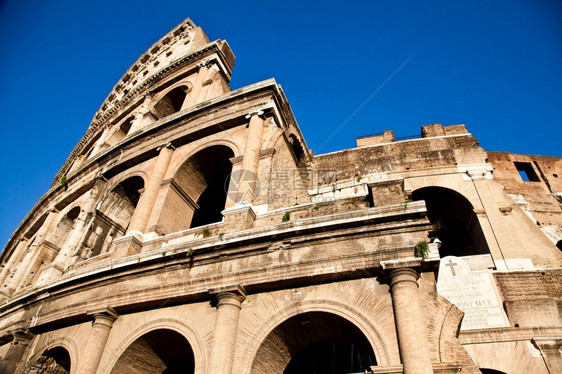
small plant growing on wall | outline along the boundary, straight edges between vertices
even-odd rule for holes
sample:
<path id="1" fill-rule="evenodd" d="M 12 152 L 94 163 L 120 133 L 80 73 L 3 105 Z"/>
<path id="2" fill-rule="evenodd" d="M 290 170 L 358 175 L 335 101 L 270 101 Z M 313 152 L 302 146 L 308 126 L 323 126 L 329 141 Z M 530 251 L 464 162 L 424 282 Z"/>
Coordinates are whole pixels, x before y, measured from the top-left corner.
<path id="1" fill-rule="evenodd" d="M 67 177 L 63 175 L 60 179 L 59 184 L 59 185 L 63 186 L 65 191 L 67 190 L 68 186 Z"/>
<path id="2" fill-rule="evenodd" d="M 201 234 L 203 238 L 206 238 L 210 236 L 211 234 L 209 228 L 206 227 L 202 229 Z"/>
<path id="3" fill-rule="evenodd" d="M 193 256 L 193 249 L 192 248 L 188 249 L 188 250 L 185 255 L 187 259 L 188 258 Z"/>
<path id="4" fill-rule="evenodd" d="M 286 222 L 290 221 L 290 213 L 288 212 L 284 214 L 282 218 L 282 222 Z"/>
<path id="5" fill-rule="evenodd" d="M 419 241 L 415 246 L 415 255 L 416 257 L 427 258 L 427 255 L 429 251 L 429 246 L 427 242 L 428 241 Z"/>
<path id="6" fill-rule="evenodd" d="M 224 233 L 219 233 L 218 237 L 220 241 L 224 240 Z"/>

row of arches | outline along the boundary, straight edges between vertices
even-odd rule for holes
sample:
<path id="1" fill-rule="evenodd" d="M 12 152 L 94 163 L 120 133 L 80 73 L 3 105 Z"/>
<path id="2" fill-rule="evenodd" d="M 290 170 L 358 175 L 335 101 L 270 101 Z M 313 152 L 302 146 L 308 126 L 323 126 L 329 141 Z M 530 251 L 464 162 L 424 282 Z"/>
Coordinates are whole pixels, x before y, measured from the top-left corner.
<path id="1" fill-rule="evenodd" d="M 64 263 L 57 263 L 63 268 L 78 262 L 110 251 L 114 241 L 127 233 L 146 185 L 145 176 L 133 175 L 109 188 L 96 205 L 92 212 L 86 212 L 82 206 L 78 205 L 68 208 L 46 237 L 52 252 L 65 252 Z M 173 178 L 175 188 L 169 188 L 165 201 L 159 213 L 160 228 L 152 228 L 166 234 L 222 221 L 222 212 L 225 208 L 232 167 L 232 163 L 228 160 L 235 155 L 230 148 L 222 145 L 207 147 L 194 154 L 179 167 Z M 471 204 L 466 198 L 457 192 L 443 187 L 424 187 L 412 192 L 412 200 L 425 200 L 428 212 L 428 217 L 433 225 L 432 237 L 441 240 L 440 256 L 464 256 L 490 253 L 482 228 Z M 39 278 L 39 268 L 32 268 L 24 281 L 15 288 L 32 284 Z M 56 259 L 51 253 L 35 263 L 45 266 Z M 36 242 L 36 235 L 22 242 L 29 248 Z M 185 195 L 191 199 L 192 204 L 185 203 Z M 81 236 L 71 235 L 75 231 L 82 231 Z M 4 290 L 9 279 L 5 274 Z M 177 198 L 180 194 L 184 195 L 184 199 Z"/>
<path id="2" fill-rule="evenodd" d="M 110 128 L 100 131 L 87 142 L 85 143 L 67 174 L 70 174 L 75 171 L 85 162 L 95 155 L 104 150 L 110 148 L 125 138 L 133 131 L 137 130 L 151 122 L 159 120 L 179 111 L 196 102 L 193 98 L 189 97 L 191 86 L 187 84 L 181 84 L 168 89 L 165 93 L 156 94 L 156 100 L 145 108 L 145 104 L 141 105 L 137 112 L 130 113 Z"/>
<path id="3" fill-rule="evenodd" d="M 174 187 L 168 189 L 166 198 L 160 214 L 163 220 L 173 219 L 173 222 L 167 222 L 166 227 L 171 232 L 197 227 L 221 221 L 223 217 L 221 213 L 225 206 L 232 167 L 230 160 L 234 155 L 233 151 L 228 147 L 219 145 L 205 148 L 194 154 L 180 166 L 172 179 Z M 83 241 L 83 248 L 80 258 L 85 259 L 107 251 L 113 241 L 122 236 L 129 230 L 130 225 L 147 183 L 145 176 L 134 175 L 118 183 L 105 194 L 93 213 L 87 234 Z M 195 202 L 194 206 L 179 203 L 175 198 L 178 194 L 187 195 L 191 201 Z M 62 220 L 59 225 L 70 226 L 69 217 Z M 73 212 L 71 218 L 76 215 L 75 210 L 80 208 L 73 208 L 69 213 Z"/>
<path id="4" fill-rule="evenodd" d="M 371 372 L 371 367 L 377 366 L 376 356 L 365 335 L 359 328 L 347 319 L 335 314 L 319 311 L 310 311 L 288 318 L 269 331 L 256 352 L 249 373 L 308 374 L 338 374 Z M 205 371 L 200 362 L 196 362 L 193 348 L 188 338 L 174 329 L 160 327 L 144 333 L 118 352 L 118 358 L 107 371 L 111 374 L 124 373 L 141 374 L 152 373 L 173 374 L 178 373 L 186 374 Z M 76 365 L 71 361 L 69 352 L 63 346 L 56 346 L 44 351 L 40 356 L 35 358 L 26 366 L 25 373 L 54 373 L 61 374 L 72 373 Z M 482 373 L 502 374 L 497 369 L 481 368 Z"/>
<path id="5" fill-rule="evenodd" d="M 123 236 L 132 229 L 133 221 L 143 197 L 148 181 L 147 174 L 137 173 L 100 187 L 101 191 L 93 192 L 96 187 L 60 212 L 50 212 L 41 217 L 16 246 L 12 256 L 17 257 L 10 261 L 9 271 L 3 272 L 0 284 L 3 290 L 10 293 L 33 284 L 40 278 L 52 278 L 53 274 L 41 276 L 42 271 L 55 263 L 62 270 L 76 263 L 111 251 L 114 241 Z M 232 165 L 230 159 L 234 156 L 234 152 L 230 147 L 223 145 L 215 145 L 200 150 L 193 154 L 178 167 L 171 181 L 162 184 L 159 188 L 163 203 L 156 210 L 156 216 L 151 229 L 162 235 L 222 221 L 223 217 L 221 212 L 225 209 Z"/>

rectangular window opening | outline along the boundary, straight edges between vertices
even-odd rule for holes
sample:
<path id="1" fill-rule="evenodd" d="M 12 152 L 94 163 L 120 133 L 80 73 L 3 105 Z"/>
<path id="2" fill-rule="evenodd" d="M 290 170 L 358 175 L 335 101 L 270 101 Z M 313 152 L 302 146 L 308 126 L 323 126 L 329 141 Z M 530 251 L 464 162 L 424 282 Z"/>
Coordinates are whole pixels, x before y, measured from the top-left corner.
<path id="1" fill-rule="evenodd" d="M 540 180 L 538 176 L 534 170 L 531 163 L 525 162 L 514 162 L 515 165 L 517 169 L 522 180 L 525 181 L 540 182 Z"/>

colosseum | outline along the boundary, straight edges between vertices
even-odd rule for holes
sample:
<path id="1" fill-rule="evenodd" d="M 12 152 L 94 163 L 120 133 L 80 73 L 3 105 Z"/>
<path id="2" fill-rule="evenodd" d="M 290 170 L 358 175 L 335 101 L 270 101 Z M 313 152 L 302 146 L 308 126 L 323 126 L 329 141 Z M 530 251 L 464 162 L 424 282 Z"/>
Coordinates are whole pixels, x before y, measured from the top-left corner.
<path id="1" fill-rule="evenodd" d="M 0 256 L 0 372 L 98 374 L 143 373 L 295 374 L 300 373 L 562 373 L 562 318 L 562 158 L 485 151 L 463 125 L 425 124 L 418 139 L 398 139 L 391 130 L 357 139 L 357 147 L 315 156 L 308 148 L 280 85 L 270 79 L 232 91 L 229 85 L 235 57 L 225 40 L 212 41 L 188 18 L 148 49 L 117 82 L 46 192 L 14 232 Z"/>

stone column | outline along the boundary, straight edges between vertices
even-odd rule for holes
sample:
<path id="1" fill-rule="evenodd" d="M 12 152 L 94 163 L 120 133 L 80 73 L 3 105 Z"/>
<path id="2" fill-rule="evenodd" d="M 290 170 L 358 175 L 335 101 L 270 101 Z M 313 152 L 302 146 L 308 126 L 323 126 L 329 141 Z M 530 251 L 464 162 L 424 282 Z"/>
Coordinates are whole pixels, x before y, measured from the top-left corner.
<path id="1" fill-rule="evenodd" d="M 209 291 L 210 293 L 215 295 L 217 311 L 213 335 L 209 364 L 207 372 L 217 374 L 231 374 L 233 365 L 241 304 L 246 296 L 245 290 L 240 286 L 237 285 Z"/>
<path id="2" fill-rule="evenodd" d="M 92 181 L 93 186 L 89 193 L 87 202 L 82 208 L 61 248 L 52 263 L 45 267 L 40 275 L 38 284 L 45 284 L 48 280 L 53 279 L 63 274 L 65 268 L 69 263 L 69 261 L 77 247 L 81 247 L 83 238 L 86 233 L 86 228 L 88 223 L 96 208 L 100 194 L 106 183 L 105 178 L 98 178 Z"/>
<path id="3" fill-rule="evenodd" d="M 399 346 L 400 354 L 405 374 L 428 374 L 433 373 L 431 358 L 423 315 L 419 300 L 417 279 L 419 278 L 419 273 L 415 270 L 411 268 L 397 268 L 389 271 L 390 289 L 391 293 Z"/>
<path id="4" fill-rule="evenodd" d="M 88 159 L 92 158 L 95 155 L 100 152 L 101 149 L 104 145 L 110 131 L 109 128 L 107 128 L 103 130 L 102 134 L 95 144 L 92 151 L 90 153 L 88 157 Z"/>
<path id="5" fill-rule="evenodd" d="M 144 233 L 146 228 L 163 180 L 169 165 L 174 149 L 175 149 L 170 142 L 166 145 L 158 148 L 159 153 L 157 157 L 153 168 L 150 174 L 147 182 L 129 225 L 128 234 L 133 232 Z"/>
<path id="6" fill-rule="evenodd" d="M 89 311 L 87 315 L 92 315 L 94 319 L 92 324 L 92 328 L 88 337 L 86 345 L 82 351 L 82 357 L 77 368 L 76 373 L 83 374 L 95 374 L 99 365 L 107 341 L 113 324 L 118 317 L 117 313 L 110 307 Z"/>
<path id="7" fill-rule="evenodd" d="M 534 338 L 530 341 L 540 350 L 543 357 L 546 365 L 550 373 L 562 373 L 562 339 L 554 337 L 548 337 L 542 338 Z"/>
<path id="8" fill-rule="evenodd" d="M 17 262 L 25 248 L 28 240 L 22 237 L 19 241 L 8 260 L 4 266 L 3 270 L 0 275 L 0 296 L 6 296 L 4 289 L 7 282 L 10 278 L 10 274 L 13 268 L 17 267 Z"/>
<path id="9" fill-rule="evenodd" d="M 204 82 L 205 82 L 208 74 L 209 74 L 209 70 L 207 67 L 207 61 L 203 61 L 197 65 L 199 69 L 196 76 L 194 80 L 190 91 L 188 92 L 180 110 L 183 110 L 199 102 L 203 101 L 200 97 Z"/>
<path id="10" fill-rule="evenodd" d="M 5 292 L 10 294 L 20 287 L 22 282 L 27 278 L 42 256 L 44 251 L 40 250 L 43 248 L 42 244 L 47 234 L 51 229 L 58 216 L 59 211 L 53 208 L 48 214 L 44 222 L 35 235 L 33 242 L 28 248 L 24 258 L 19 265 L 16 263 L 17 269 L 14 275 L 11 279 L 7 279 Z"/>
<path id="11" fill-rule="evenodd" d="M 263 132 L 264 126 L 263 111 L 254 111 L 247 115 L 245 119 L 249 119 L 249 122 L 244 152 L 241 169 L 240 179 L 238 182 L 238 195 L 237 202 L 241 202 L 243 201 L 251 203 L 254 201 L 256 184 L 258 177 L 258 170 Z"/>
<path id="12" fill-rule="evenodd" d="M 145 97 L 143 102 L 140 107 L 139 111 L 136 113 L 135 118 L 132 123 L 130 128 L 129 133 L 132 133 L 144 127 L 149 124 L 152 120 L 150 113 L 150 108 L 152 101 L 152 97 L 148 93 Z"/>
<path id="13" fill-rule="evenodd" d="M 16 369 L 18 364 L 21 362 L 27 348 L 31 342 L 34 336 L 29 330 L 25 329 L 20 329 L 13 332 L 13 338 L 6 353 L 3 358 L 0 362 L 0 373 L 14 373 Z"/>

